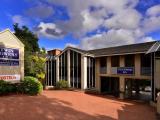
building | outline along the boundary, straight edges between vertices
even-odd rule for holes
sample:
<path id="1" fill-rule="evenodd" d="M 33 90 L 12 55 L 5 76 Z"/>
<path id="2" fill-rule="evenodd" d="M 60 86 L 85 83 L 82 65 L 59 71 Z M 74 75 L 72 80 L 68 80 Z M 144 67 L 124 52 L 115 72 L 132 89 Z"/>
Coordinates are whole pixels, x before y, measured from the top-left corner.
<path id="1" fill-rule="evenodd" d="M 15 83 L 13 82 L 18 82 L 24 78 L 24 46 L 22 42 L 8 29 L 4 30 L 5 31 L 0 32 L 0 80 L 4 80 L 9 81 Z"/>
<path id="2" fill-rule="evenodd" d="M 51 86 L 55 86 L 57 81 L 64 80 L 68 81 L 69 86 L 76 89 L 88 90 L 89 89 L 98 91 L 99 93 L 103 93 L 112 95 L 122 98 L 120 99 L 129 98 L 139 98 L 145 96 L 145 98 L 155 101 L 156 99 L 156 94 L 160 88 L 160 41 L 150 42 L 135 44 L 121 46 L 105 48 L 92 50 L 88 50 L 88 51 L 70 47 L 65 48 L 63 51 L 57 50 L 50 51 L 47 58 L 46 71 L 46 85 Z"/>

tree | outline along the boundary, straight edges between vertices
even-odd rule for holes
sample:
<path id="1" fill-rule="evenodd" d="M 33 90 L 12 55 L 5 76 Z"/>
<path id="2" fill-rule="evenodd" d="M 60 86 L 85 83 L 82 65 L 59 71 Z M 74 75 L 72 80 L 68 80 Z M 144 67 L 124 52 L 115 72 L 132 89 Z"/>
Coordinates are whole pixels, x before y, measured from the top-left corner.
<path id="1" fill-rule="evenodd" d="M 38 40 L 39 40 L 37 36 L 37 35 L 30 31 L 28 27 L 24 26 L 23 26 L 20 28 L 18 24 L 19 23 L 17 23 L 13 25 L 15 33 L 14 33 L 22 42 L 25 46 L 25 52 L 39 52 L 39 47 Z"/>
<path id="2" fill-rule="evenodd" d="M 46 51 L 44 47 L 42 50 L 43 51 L 40 51 L 39 44 L 38 45 L 38 40 L 39 40 L 36 34 L 35 34 L 31 31 L 30 31 L 28 27 L 24 26 L 21 27 L 21 28 L 17 25 L 19 24 L 15 24 L 13 25 L 14 29 L 15 33 L 14 33 L 22 42 L 25 45 L 25 49 L 24 54 L 25 52 L 24 59 L 24 63 L 25 75 L 28 76 L 32 76 L 42 79 L 40 80 L 44 79 L 45 75 L 45 51 Z"/>

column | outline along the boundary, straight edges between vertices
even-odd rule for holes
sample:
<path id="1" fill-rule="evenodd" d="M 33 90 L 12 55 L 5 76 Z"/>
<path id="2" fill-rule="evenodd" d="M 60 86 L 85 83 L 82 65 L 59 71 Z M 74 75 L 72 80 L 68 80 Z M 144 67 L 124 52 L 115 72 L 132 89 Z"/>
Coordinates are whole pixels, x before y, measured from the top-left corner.
<path id="1" fill-rule="evenodd" d="M 107 58 L 107 74 L 111 74 L 111 68 L 112 70 L 111 63 L 111 57 L 109 55 Z"/>
<path id="2" fill-rule="evenodd" d="M 56 62 L 56 82 L 60 81 L 59 80 L 59 57 L 57 57 Z"/>
<path id="3" fill-rule="evenodd" d="M 50 70 L 51 75 L 50 73 L 51 77 L 51 86 L 53 86 L 52 80 L 53 82 L 53 76 L 52 72 L 53 70 L 52 66 L 53 62 L 53 57 L 51 55 L 51 63 L 50 68 L 51 72 Z"/>
<path id="4" fill-rule="evenodd" d="M 99 58 L 96 58 L 95 61 L 95 69 L 96 67 L 95 72 L 95 80 L 96 88 L 100 93 L 101 89 L 101 85 L 100 74 L 100 64 L 99 60 L 100 62 Z"/>
<path id="5" fill-rule="evenodd" d="M 83 90 L 87 89 L 87 57 L 86 57 L 82 55 L 81 56 L 81 89 Z"/>
<path id="6" fill-rule="evenodd" d="M 125 78 L 122 76 L 119 77 L 120 82 L 119 86 L 120 94 L 120 99 L 124 99 L 125 97 Z M 124 56 L 120 56 L 120 67 L 125 67 L 125 60 Z"/>
<path id="7" fill-rule="evenodd" d="M 67 77 L 69 88 L 71 86 L 70 83 L 70 50 L 68 50 L 67 53 Z"/>
<path id="8" fill-rule="evenodd" d="M 124 99 L 125 97 L 125 79 L 122 75 L 121 77 L 119 77 L 120 82 L 119 86 L 120 85 L 119 87 L 120 91 L 120 99 Z"/>
<path id="9" fill-rule="evenodd" d="M 138 77 L 141 75 L 141 59 L 140 54 L 136 54 L 135 57 L 135 76 Z"/>

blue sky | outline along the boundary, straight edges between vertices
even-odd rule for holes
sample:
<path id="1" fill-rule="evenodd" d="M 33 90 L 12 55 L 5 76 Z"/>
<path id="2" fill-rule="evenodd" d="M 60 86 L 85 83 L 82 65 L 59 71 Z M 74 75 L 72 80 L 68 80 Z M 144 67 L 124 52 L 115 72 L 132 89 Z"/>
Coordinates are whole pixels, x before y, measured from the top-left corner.
<path id="1" fill-rule="evenodd" d="M 0 30 L 3 30 L 7 28 L 11 29 L 13 32 L 13 24 L 17 22 L 21 25 L 25 25 L 29 27 L 34 32 L 39 35 L 39 45 L 47 49 L 58 48 L 62 49 L 67 46 L 71 46 L 78 47 L 85 49 L 92 49 L 106 47 L 143 42 L 156 40 L 160 40 L 160 0 L 111 0 L 113 1 L 107 0 L 51 0 L 1 0 L 0 9 Z"/>

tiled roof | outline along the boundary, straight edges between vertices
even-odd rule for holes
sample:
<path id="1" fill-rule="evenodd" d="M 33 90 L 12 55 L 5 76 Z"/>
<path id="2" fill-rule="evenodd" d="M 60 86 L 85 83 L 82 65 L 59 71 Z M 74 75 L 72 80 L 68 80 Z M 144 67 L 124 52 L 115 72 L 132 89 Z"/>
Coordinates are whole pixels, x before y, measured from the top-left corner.
<path id="1" fill-rule="evenodd" d="M 89 52 L 90 54 L 94 54 L 96 56 L 110 56 L 114 55 L 127 54 L 141 53 L 145 53 L 158 41 L 155 41 L 153 42 L 140 43 L 136 44 L 125 45 L 121 46 L 113 47 L 98 49 L 90 50 L 86 52 Z"/>

